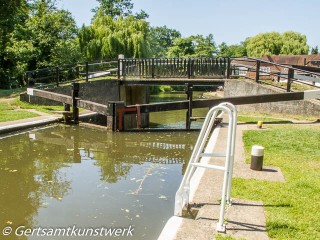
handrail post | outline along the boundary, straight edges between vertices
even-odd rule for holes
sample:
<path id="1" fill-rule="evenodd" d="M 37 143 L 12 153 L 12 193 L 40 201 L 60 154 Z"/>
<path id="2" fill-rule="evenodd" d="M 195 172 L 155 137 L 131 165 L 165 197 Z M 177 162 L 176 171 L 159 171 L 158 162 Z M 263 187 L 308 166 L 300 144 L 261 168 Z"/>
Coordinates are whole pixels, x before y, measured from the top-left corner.
<path id="1" fill-rule="evenodd" d="M 256 73 L 256 82 L 258 83 L 259 82 L 260 72 L 260 63 L 262 62 L 258 61 L 257 60 Z"/>
<path id="2" fill-rule="evenodd" d="M 56 83 L 58 88 L 59 86 L 59 77 L 60 79 L 59 72 L 59 67 L 56 67 Z"/>
<path id="3" fill-rule="evenodd" d="M 188 58 L 188 65 L 187 69 L 188 73 L 188 79 L 192 78 L 191 77 L 191 58 Z"/>
<path id="4" fill-rule="evenodd" d="M 231 60 L 229 56 L 228 58 L 227 73 L 227 79 L 229 79 L 231 74 Z"/>
<path id="5" fill-rule="evenodd" d="M 291 82 L 294 77 L 294 69 L 290 68 L 288 69 L 288 73 L 287 88 L 287 92 L 290 92 L 291 90 Z"/>
<path id="6" fill-rule="evenodd" d="M 86 63 L 86 82 L 88 82 L 89 81 L 88 76 L 88 70 L 89 66 L 87 61 Z"/>
<path id="7" fill-rule="evenodd" d="M 155 74 L 154 73 L 154 58 L 152 58 L 152 77 L 153 79 Z"/>
<path id="8" fill-rule="evenodd" d="M 74 123 L 78 124 L 79 122 L 79 111 L 77 103 L 77 99 L 79 95 L 80 85 L 79 83 L 73 83 L 72 90 L 72 105 L 73 117 Z"/>

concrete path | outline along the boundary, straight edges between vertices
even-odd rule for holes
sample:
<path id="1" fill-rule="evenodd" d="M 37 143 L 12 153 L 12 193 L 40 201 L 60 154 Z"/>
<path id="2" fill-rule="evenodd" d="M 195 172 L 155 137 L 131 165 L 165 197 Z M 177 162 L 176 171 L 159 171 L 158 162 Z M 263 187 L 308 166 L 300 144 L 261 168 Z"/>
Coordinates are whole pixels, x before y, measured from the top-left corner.
<path id="1" fill-rule="evenodd" d="M 190 205 L 201 206 L 195 219 L 189 219 L 173 216 L 167 223 L 159 239 L 191 239 L 214 239 L 217 234 L 216 229 L 220 211 L 220 202 L 222 191 L 223 172 L 214 170 L 204 169 L 198 168 L 190 184 Z M 255 201 L 240 199 L 233 199 L 233 205 L 227 207 L 225 217 L 227 222 L 226 229 L 226 234 L 236 238 L 255 239 L 263 240 L 268 238 L 266 231 L 266 227 L 263 203 Z M 237 128 L 236 149 L 234 171 L 233 177 L 245 178 L 249 179 L 251 178 L 270 181 L 285 181 L 280 168 L 271 166 L 264 166 L 264 171 L 254 171 L 250 169 L 250 164 L 245 164 L 245 156 L 242 138 L 242 131 L 252 128 L 258 130 L 258 129 L 251 126 L 238 124 Z M 228 129 L 227 124 L 223 124 L 217 131 L 218 137 L 211 149 L 205 149 L 215 153 L 225 153 L 227 134 Z M 201 160 L 211 164 L 223 166 L 225 158 L 204 158 Z"/>
<path id="2" fill-rule="evenodd" d="M 0 122 L 0 134 L 5 133 L 16 131 L 28 128 L 36 127 L 39 126 L 53 123 L 58 122 L 62 120 L 62 115 L 60 114 L 51 114 L 35 111 L 37 110 L 29 109 L 24 109 L 24 110 L 33 112 L 37 113 L 42 116 L 16 120 L 5 122 Z M 87 115 L 88 114 L 92 114 L 93 112 L 86 110 L 87 111 L 82 111 L 78 114 L 81 116 Z"/>

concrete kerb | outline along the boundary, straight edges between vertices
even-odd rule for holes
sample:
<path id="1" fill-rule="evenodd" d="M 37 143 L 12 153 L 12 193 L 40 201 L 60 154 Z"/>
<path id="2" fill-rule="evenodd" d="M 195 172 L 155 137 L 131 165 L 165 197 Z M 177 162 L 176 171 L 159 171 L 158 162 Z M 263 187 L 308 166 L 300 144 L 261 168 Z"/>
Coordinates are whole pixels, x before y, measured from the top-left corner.
<path id="1" fill-rule="evenodd" d="M 172 216 L 168 221 L 162 231 L 158 239 L 159 240 L 168 240 L 175 239 L 178 231 L 181 225 L 184 220 L 184 218 L 175 216 Z M 199 186 L 201 180 L 206 170 L 205 168 L 197 168 L 194 174 L 191 179 L 190 184 L 189 204 L 190 203 L 192 203 L 194 198 L 195 193 Z M 207 146 L 205 150 L 205 153 L 212 153 L 218 138 L 220 129 L 220 125 L 218 125 L 214 130 L 210 138 Z M 201 159 L 201 163 L 209 164 L 209 162 L 211 158 L 209 157 L 205 157 Z"/>
<path id="2" fill-rule="evenodd" d="M 24 130 L 25 129 L 37 127 L 50 124 L 59 122 L 63 120 L 62 116 L 59 116 L 55 117 L 51 117 L 49 118 L 45 117 L 46 119 L 37 120 L 33 120 L 36 118 L 24 119 L 23 120 L 27 122 L 8 125 L 6 126 L 0 127 L 0 134 L 8 133 L 16 131 Z M 95 115 L 98 113 L 86 113 L 88 114 L 83 114 L 79 116 L 81 120 L 81 117 L 86 117 Z M 42 117 L 36 117 L 39 118 L 44 118 Z"/>
<path id="3" fill-rule="evenodd" d="M 219 199 L 221 196 L 221 175 L 222 173 L 210 170 L 206 171 L 200 168 L 195 173 L 191 181 L 189 202 L 202 205 L 195 220 L 172 216 L 166 224 L 158 239 L 215 239 L 217 233 L 215 230 L 220 209 Z M 239 199 L 232 199 L 233 206 L 227 208 L 226 214 L 227 226 L 227 234 L 237 238 L 256 239 L 268 239 L 265 220 L 263 203 L 249 200 Z M 261 180 L 286 182 L 279 167 L 268 166 L 264 166 L 266 171 L 254 171 L 250 169 L 249 164 L 245 163 L 244 145 L 242 139 L 242 131 L 248 128 L 238 125 L 236 141 L 235 162 L 233 177 L 250 178 L 255 178 Z M 225 144 L 227 129 L 222 124 L 211 137 L 206 151 L 223 152 L 225 148 Z M 219 158 L 211 159 L 203 159 L 213 165 L 222 164 L 224 160 Z M 219 141 L 214 141 L 219 136 Z"/>

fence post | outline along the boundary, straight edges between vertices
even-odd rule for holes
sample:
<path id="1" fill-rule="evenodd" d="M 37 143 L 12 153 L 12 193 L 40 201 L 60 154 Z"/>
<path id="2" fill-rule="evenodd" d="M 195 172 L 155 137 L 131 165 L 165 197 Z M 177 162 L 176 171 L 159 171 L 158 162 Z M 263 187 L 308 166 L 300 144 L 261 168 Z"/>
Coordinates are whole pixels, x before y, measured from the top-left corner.
<path id="1" fill-rule="evenodd" d="M 259 82 L 260 72 L 260 61 L 257 61 L 256 72 L 256 82 L 258 83 Z"/>
<path id="2" fill-rule="evenodd" d="M 58 88 L 59 86 L 59 67 L 56 67 L 56 82 Z"/>
<path id="3" fill-rule="evenodd" d="M 76 123 L 76 125 L 79 121 L 79 110 L 77 105 L 77 101 L 79 93 L 80 85 L 79 83 L 73 83 L 72 90 L 72 107 L 74 123 Z"/>
<path id="4" fill-rule="evenodd" d="M 86 63 L 86 82 L 88 82 L 89 81 L 88 76 L 88 72 L 89 68 L 88 70 L 89 66 L 87 61 Z"/>
<path id="5" fill-rule="evenodd" d="M 191 77 L 191 58 L 188 58 L 188 69 L 187 67 L 188 71 L 188 79 L 192 78 Z"/>
<path id="6" fill-rule="evenodd" d="M 193 94 L 192 90 L 193 92 L 193 86 L 188 83 L 186 83 L 185 86 L 185 93 L 187 94 L 187 98 L 189 101 L 188 112 L 187 110 L 186 117 L 186 130 L 190 130 L 191 124 L 191 119 L 190 119 L 192 116 L 192 106 Z"/>
<path id="7" fill-rule="evenodd" d="M 124 59 L 124 54 L 119 54 L 118 57 L 118 79 L 120 79 L 120 78 L 123 74 L 123 61 L 120 59 Z"/>
<path id="8" fill-rule="evenodd" d="M 79 80 L 80 77 L 79 66 L 76 66 L 76 76 Z"/>
<path id="9" fill-rule="evenodd" d="M 227 73 L 227 79 L 229 79 L 231 74 L 231 60 L 229 56 L 228 58 Z"/>
<path id="10" fill-rule="evenodd" d="M 152 58 L 152 77 L 153 79 L 155 75 L 154 72 L 154 58 Z"/>
<path id="11" fill-rule="evenodd" d="M 290 68 L 288 69 L 288 73 L 287 88 L 287 92 L 290 92 L 291 90 L 291 82 L 294 77 L 294 69 Z"/>

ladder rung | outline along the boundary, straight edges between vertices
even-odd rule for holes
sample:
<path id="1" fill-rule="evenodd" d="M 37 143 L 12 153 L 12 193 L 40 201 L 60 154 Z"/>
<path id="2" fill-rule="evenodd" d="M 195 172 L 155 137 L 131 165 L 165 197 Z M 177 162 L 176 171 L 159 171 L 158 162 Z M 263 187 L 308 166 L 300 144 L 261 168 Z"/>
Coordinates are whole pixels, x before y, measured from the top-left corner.
<path id="1" fill-rule="evenodd" d="M 203 157 L 226 157 L 226 154 L 222 153 L 201 153 L 200 156 Z"/>
<path id="2" fill-rule="evenodd" d="M 212 169 L 226 171 L 226 168 L 224 167 L 207 164 L 199 163 L 191 163 L 191 165 L 198 167 L 200 167 Z"/>

